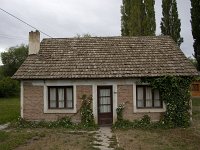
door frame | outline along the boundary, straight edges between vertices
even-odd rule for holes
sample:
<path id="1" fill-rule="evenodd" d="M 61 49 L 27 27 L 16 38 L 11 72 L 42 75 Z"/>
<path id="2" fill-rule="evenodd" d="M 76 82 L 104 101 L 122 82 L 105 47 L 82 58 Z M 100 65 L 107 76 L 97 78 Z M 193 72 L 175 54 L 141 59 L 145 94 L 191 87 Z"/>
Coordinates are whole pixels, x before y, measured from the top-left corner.
<path id="1" fill-rule="evenodd" d="M 99 95 L 100 89 L 110 89 L 111 105 L 110 103 L 111 107 L 111 111 L 110 114 L 112 115 L 111 120 L 111 125 L 113 122 L 113 86 L 111 85 L 97 85 L 97 113 L 98 123 L 100 126 L 99 122 L 100 124 L 100 109 L 99 108 L 100 104 Z"/>

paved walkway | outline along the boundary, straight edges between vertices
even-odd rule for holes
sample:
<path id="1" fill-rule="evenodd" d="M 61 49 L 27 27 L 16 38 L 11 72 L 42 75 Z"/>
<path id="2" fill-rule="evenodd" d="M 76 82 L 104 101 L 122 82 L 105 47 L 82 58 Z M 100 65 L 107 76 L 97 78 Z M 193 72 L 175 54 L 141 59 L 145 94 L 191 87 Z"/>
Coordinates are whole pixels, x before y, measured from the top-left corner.
<path id="1" fill-rule="evenodd" d="M 99 148 L 101 150 L 114 150 L 113 148 L 109 148 L 111 141 L 112 143 L 111 139 L 113 135 L 111 131 L 111 128 L 109 127 L 100 127 L 100 128 L 96 133 L 94 136 L 95 139 L 94 144 L 95 146 L 92 147 Z"/>
<path id="2" fill-rule="evenodd" d="M 7 128 L 9 124 L 9 123 L 1 125 L 0 126 L 0 130 L 3 130 Z"/>

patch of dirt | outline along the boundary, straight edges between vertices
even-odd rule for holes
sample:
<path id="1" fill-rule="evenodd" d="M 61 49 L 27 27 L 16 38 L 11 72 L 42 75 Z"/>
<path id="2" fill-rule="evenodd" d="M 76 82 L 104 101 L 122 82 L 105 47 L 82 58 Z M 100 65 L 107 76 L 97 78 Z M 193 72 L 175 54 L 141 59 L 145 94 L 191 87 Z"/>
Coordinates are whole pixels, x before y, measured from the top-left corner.
<path id="1" fill-rule="evenodd" d="M 46 132 L 45 135 L 41 135 L 33 137 L 31 140 L 27 141 L 27 143 L 16 148 L 16 150 L 78 150 L 87 149 L 88 145 L 89 147 L 88 138 L 88 134 L 83 133 L 79 133 L 61 132 Z"/>

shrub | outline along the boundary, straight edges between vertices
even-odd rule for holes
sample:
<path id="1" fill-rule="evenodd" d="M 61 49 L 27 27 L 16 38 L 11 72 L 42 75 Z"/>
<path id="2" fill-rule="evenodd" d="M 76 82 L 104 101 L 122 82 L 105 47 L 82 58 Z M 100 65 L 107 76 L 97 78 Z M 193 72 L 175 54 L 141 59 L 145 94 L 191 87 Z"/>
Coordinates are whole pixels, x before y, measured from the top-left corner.
<path id="1" fill-rule="evenodd" d="M 117 120 L 113 126 L 113 128 L 118 129 L 125 129 L 140 128 L 149 128 L 153 127 L 153 123 L 151 123 L 150 117 L 148 115 L 144 115 L 142 119 L 140 120 L 136 120 L 132 121 L 126 120 L 122 119 L 124 120 Z"/>
<path id="2" fill-rule="evenodd" d="M 8 97 L 19 96 L 20 86 L 19 82 L 16 80 L 14 80 L 9 77 L 6 77 L 1 80 L 0 81 L 0 97 Z"/>
<path id="3" fill-rule="evenodd" d="M 71 122 L 71 118 L 69 117 L 64 117 L 60 119 L 59 119 L 56 121 L 28 121 L 20 117 L 19 117 L 17 122 L 11 125 L 12 126 L 22 128 L 61 128 L 59 127 L 67 128 L 71 129 L 76 128 L 76 124 L 75 124 Z"/>

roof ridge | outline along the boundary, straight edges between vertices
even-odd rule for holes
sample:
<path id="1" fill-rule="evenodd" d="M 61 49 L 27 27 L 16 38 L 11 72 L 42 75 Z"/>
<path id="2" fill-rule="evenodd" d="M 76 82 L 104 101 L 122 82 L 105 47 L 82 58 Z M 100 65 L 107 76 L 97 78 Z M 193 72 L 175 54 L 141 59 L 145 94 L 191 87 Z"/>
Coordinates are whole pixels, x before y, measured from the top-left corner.
<path id="1" fill-rule="evenodd" d="M 54 40 L 59 39 L 70 39 L 68 40 L 73 39 L 104 39 L 102 38 L 109 39 L 116 39 L 114 38 L 119 39 L 124 39 L 122 38 L 126 39 L 130 38 L 128 39 L 139 38 L 159 38 L 163 37 L 168 38 L 166 37 L 170 38 L 168 37 L 172 38 L 168 35 L 156 35 L 154 36 L 98 36 L 84 37 L 69 37 L 63 38 L 65 37 L 61 38 L 43 38 L 43 40 L 52 40 L 56 39 Z"/>

